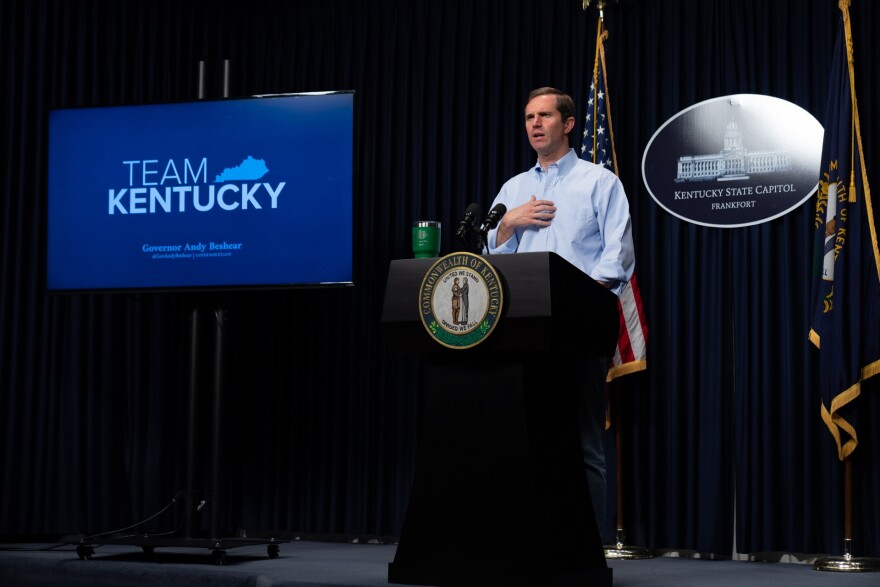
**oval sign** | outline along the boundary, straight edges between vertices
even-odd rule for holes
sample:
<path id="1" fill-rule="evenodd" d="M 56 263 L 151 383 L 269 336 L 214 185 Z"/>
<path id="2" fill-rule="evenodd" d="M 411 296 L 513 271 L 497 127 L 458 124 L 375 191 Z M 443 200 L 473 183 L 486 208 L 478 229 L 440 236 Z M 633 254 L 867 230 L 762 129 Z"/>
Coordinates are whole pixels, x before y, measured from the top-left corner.
<path id="1" fill-rule="evenodd" d="M 754 225 L 779 217 L 799 206 L 816 191 L 820 174 L 823 127 L 809 112 L 790 102 L 766 95 L 740 94 L 711 99 L 692 106 L 674 115 L 657 130 L 646 147 L 642 162 L 643 179 L 653 199 L 665 210 L 679 218 L 699 225 L 728 228 Z"/>

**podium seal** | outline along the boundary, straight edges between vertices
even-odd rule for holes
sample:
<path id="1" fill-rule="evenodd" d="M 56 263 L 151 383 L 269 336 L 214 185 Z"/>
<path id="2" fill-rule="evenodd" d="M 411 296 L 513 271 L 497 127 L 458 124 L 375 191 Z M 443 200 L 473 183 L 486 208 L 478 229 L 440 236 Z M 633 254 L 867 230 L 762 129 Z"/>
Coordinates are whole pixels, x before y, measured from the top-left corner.
<path id="1" fill-rule="evenodd" d="M 503 290 L 500 277 L 495 269 L 482 256 L 465 252 L 456 252 L 438 259 L 426 273 L 419 290 L 419 313 L 422 322 L 431 337 L 441 345 L 455 349 L 465 349 L 473 347 L 484 341 L 494 329 L 500 316 L 503 302 Z"/>

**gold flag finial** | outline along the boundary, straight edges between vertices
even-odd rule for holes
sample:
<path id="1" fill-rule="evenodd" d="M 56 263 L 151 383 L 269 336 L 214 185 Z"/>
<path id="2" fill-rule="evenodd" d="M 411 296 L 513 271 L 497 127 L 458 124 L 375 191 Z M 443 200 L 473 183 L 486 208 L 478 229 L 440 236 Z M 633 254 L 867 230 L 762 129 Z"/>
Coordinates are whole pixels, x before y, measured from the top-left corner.
<path id="1" fill-rule="evenodd" d="M 600 13 L 600 17 L 603 16 L 604 9 L 607 4 L 607 0 L 597 0 L 596 6 Z M 592 0 L 583 0 L 582 5 L 584 11 L 588 10 Z"/>

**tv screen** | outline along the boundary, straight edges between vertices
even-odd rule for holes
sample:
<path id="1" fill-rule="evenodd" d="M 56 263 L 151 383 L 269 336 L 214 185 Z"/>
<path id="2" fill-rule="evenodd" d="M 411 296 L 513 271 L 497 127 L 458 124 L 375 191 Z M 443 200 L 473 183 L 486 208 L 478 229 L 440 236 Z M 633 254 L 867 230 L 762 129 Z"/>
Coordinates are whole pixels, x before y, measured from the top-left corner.
<path id="1" fill-rule="evenodd" d="M 348 92 L 277 95 L 212 101 L 54 110 L 50 111 L 46 282 L 48 291 L 129 290 L 187 288 L 347 285 L 352 284 L 353 130 L 354 93 Z"/>

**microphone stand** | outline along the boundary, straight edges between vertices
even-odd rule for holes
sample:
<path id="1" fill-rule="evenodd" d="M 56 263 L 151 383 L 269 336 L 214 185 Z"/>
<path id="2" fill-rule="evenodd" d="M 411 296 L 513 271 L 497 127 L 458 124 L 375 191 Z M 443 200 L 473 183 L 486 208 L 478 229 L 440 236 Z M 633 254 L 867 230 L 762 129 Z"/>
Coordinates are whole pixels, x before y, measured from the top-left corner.
<path id="1" fill-rule="evenodd" d="M 487 237 L 488 233 L 488 229 L 486 230 L 481 230 L 477 231 L 478 235 L 478 254 L 483 254 L 484 250 L 488 255 L 488 242 Z"/>
<path id="2" fill-rule="evenodd" d="M 460 239 L 465 246 L 465 251 L 481 255 L 485 247 L 485 241 L 486 233 L 483 232 L 472 226 L 468 228 L 467 232 L 458 235 Z M 477 233 L 477 245 L 472 244 L 472 239 L 468 237 L 473 233 Z"/>
<path id="3" fill-rule="evenodd" d="M 507 211 L 506 207 L 502 204 L 497 204 L 489 213 L 482 222 L 478 231 L 479 237 L 480 251 L 480 255 L 484 249 L 488 253 L 488 232 L 497 227 L 502 217 Z"/>

